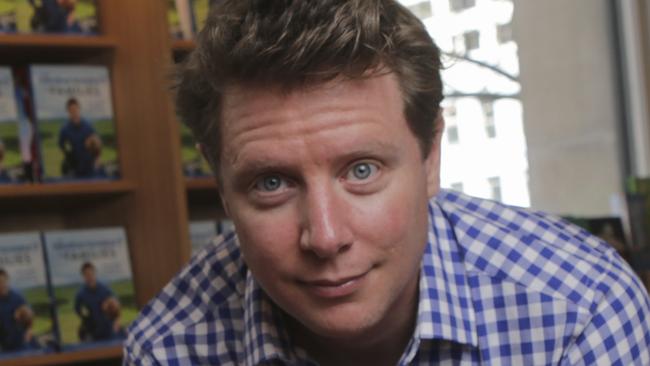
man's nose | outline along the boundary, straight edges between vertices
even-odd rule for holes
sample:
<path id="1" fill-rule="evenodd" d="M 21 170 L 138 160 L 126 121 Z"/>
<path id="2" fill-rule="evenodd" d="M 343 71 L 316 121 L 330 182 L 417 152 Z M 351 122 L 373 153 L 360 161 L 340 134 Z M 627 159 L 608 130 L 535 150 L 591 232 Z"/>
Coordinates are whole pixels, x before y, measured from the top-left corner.
<path id="1" fill-rule="evenodd" d="M 313 188 L 306 192 L 304 197 L 302 215 L 303 216 L 300 240 L 300 246 L 304 250 L 313 252 L 316 256 L 322 259 L 326 259 L 331 258 L 347 250 L 352 244 L 353 239 L 348 224 L 345 219 L 347 207 L 346 200 L 330 186 L 322 186 L 317 188 Z"/>

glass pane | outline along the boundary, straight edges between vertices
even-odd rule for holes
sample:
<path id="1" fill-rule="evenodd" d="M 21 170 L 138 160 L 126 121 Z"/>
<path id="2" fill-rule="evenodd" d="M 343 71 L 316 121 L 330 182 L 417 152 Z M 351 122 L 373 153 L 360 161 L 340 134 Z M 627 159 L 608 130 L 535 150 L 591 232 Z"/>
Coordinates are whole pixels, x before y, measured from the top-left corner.
<path id="1" fill-rule="evenodd" d="M 442 72 L 446 98 L 444 102 L 447 138 L 443 138 L 441 181 L 443 188 L 462 187 L 464 192 L 476 196 L 499 200 L 509 204 L 530 206 L 530 197 L 528 183 L 528 162 L 520 96 L 518 47 L 508 32 L 513 16 L 514 5 L 511 1 L 489 0 L 431 0 L 432 16 L 422 19 L 435 42 L 442 49 L 445 68 Z M 414 1 L 400 0 L 406 6 L 412 6 Z"/>

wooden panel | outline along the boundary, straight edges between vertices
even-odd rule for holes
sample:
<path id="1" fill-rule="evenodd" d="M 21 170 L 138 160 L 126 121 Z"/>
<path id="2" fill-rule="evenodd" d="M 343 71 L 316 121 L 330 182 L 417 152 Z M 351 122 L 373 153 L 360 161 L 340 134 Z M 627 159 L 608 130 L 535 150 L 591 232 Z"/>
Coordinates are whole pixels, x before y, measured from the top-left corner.
<path id="1" fill-rule="evenodd" d="M 124 158 L 121 163 L 124 179 L 137 181 L 138 187 L 124 214 L 127 219 L 129 236 L 138 302 L 141 306 L 159 291 L 189 258 L 189 240 L 184 182 L 181 171 L 179 132 L 175 122 L 169 92 L 168 76 L 171 65 L 171 47 L 166 20 L 166 2 L 158 0 L 111 0 L 100 2 L 101 23 L 105 33 L 117 39 L 113 70 L 113 86 L 115 90 L 115 103 L 120 153 Z"/>

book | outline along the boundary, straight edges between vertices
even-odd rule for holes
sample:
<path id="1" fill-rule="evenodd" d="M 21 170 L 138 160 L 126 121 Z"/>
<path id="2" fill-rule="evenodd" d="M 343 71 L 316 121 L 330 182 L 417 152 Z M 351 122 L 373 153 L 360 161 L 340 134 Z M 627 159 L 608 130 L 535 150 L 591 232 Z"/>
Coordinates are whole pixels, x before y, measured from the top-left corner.
<path id="1" fill-rule="evenodd" d="M 189 128 L 182 123 L 180 128 L 181 138 L 181 150 L 183 174 L 187 177 L 204 177 L 211 176 L 211 169 L 209 164 L 196 147 L 196 142 Z"/>
<path id="2" fill-rule="evenodd" d="M 125 328 L 137 317 L 137 312 L 126 235 L 123 228 L 101 228 L 96 229 L 53 231 L 45 232 L 44 237 L 51 288 L 51 295 L 56 304 L 56 322 L 57 336 L 64 350 L 72 350 L 107 345 L 120 344 L 126 335 Z"/>
<path id="3" fill-rule="evenodd" d="M 203 248 L 210 244 L 217 235 L 217 223 L 213 221 L 195 221 L 190 223 L 190 226 L 191 254 L 194 255 L 200 251 Z"/>
<path id="4" fill-rule="evenodd" d="M 169 30 L 172 39 L 183 39 L 183 33 L 181 29 L 180 20 L 179 14 L 177 9 L 175 0 L 167 0 L 167 15 Z"/>
<path id="5" fill-rule="evenodd" d="M 86 35 L 98 34 L 97 7 L 94 0 L 14 0 L 16 4 L 17 22 L 16 20 L 18 32 L 27 33 L 56 33 Z"/>
<path id="6" fill-rule="evenodd" d="M 17 23 L 16 0 L 0 0 L 0 33 L 12 33 L 16 32 L 17 28 Z"/>
<path id="7" fill-rule="evenodd" d="M 205 25 L 205 23 L 211 8 L 217 4 L 221 0 L 190 0 L 191 4 L 192 18 L 193 30 L 196 34 L 201 31 Z"/>
<path id="8" fill-rule="evenodd" d="M 16 106 L 18 115 L 21 147 L 20 148 L 23 165 L 24 180 L 30 182 L 35 182 L 40 181 L 42 174 L 42 168 L 40 164 L 39 151 L 39 145 L 37 140 L 36 123 L 33 106 L 33 97 L 31 90 L 29 72 L 28 67 L 13 67 L 14 84 L 15 88 Z"/>
<path id="9" fill-rule="evenodd" d="M 119 177 L 119 171 L 114 122 L 110 79 L 108 69 L 103 66 L 57 65 L 32 65 L 30 69 L 31 81 L 40 147 L 40 157 L 42 161 L 44 181 L 80 180 L 87 179 L 115 179 Z"/>
<path id="10" fill-rule="evenodd" d="M 25 356 L 53 351 L 56 345 L 55 340 L 52 313 L 53 306 L 48 293 L 46 270 L 40 233 L 11 233 L 9 234 L 0 234 L 0 358 L 10 357 Z"/>
<path id="11" fill-rule="evenodd" d="M 32 156 L 35 152 L 36 146 L 34 135 L 33 121 L 30 117 L 27 109 L 30 102 L 25 88 L 21 85 L 19 72 L 15 71 L 18 79 L 14 79 L 13 71 L 7 67 L 0 67 L 0 184 L 22 183 L 34 180 Z"/>
<path id="12" fill-rule="evenodd" d="M 13 79 L 11 70 L 7 67 L 0 67 L 0 184 L 7 183 L 13 183 L 19 181 L 22 174 L 22 158 L 20 152 L 20 138 L 18 114 Z"/>
<path id="13" fill-rule="evenodd" d="M 168 18 L 170 33 L 173 39 L 190 39 L 193 37 L 192 22 L 192 18 L 189 0 L 167 0 L 168 8 Z"/>
<path id="14" fill-rule="evenodd" d="M 650 178 L 642 178 L 634 177 L 628 179 L 626 192 L 627 204 L 629 215 L 630 227 L 634 244 L 633 247 L 632 264 L 634 269 L 641 272 L 650 270 Z"/>

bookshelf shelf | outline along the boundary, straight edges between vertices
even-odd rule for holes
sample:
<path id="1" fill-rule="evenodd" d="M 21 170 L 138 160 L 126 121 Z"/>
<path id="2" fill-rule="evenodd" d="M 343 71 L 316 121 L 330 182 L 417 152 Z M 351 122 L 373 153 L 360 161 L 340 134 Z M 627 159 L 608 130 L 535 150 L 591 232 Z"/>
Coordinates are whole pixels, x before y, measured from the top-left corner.
<path id="1" fill-rule="evenodd" d="M 36 47 L 43 48 L 84 48 L 107 49 L 112 49 L 117 47 L 118 43 L 114 37 L 101 35 L 95 36 L 56 35 L 40 34 L 0 34 L 0 49 L 6 47 L 17 48 L 15 47 L 28 48 Z"/>
<path id="2" fill-rule="evenodd" d="M 195 178 L 186 178 L 185 181 L 186 187 L 188 191 L 215 191 L 216 193 L 217 187 L 216 183 L 214 178 L 210 177 L 199 177 Z"/>
<path id="3" fill-rule="evenodd" d="M 57 183 L 47 184 L 29 184 L 0 186 L 0 202 L 5 199 L 28 198 L 35 198 L 39 197 L 46 198 L 69 196 L 77 197 L 80 195 L 114 195 L 125 194 L 134 191 L 136 187 L 135 182 L 123 181 L 93 182 Z"/>
<path id="4" fill-rule="evenodd" d="M 122 355 L 122 350 L 121 346 L 113 346 L 111 347 L 101 348 L 88 350 L 41 355 L 24 357 L 6 360 L 1 361 L 3 366 L 43 366 L 69 364 L 82 363 L 90 363 L 96 361 L 119 360 Z"/>
<path id="5" fill-rule="evenodd" d="M 115 37 L 102 35 L 94 36 L 57 35 L 37 34 L 0 34 L 0 54 L 2 54 L 2 62 L 18 64 L 38 62 L 39 63 L 81 62 L 98 63 L 106 59 L 105 55 L 111 55 L 120 44 Z"/>
<path id="6" fill-rule="evenodd" d="M 172 50 L 175 52 L 188 52 L 194 49 L 196 45 L 195 41 L 193 40 L 174 40 L 172 43 Z"/>

